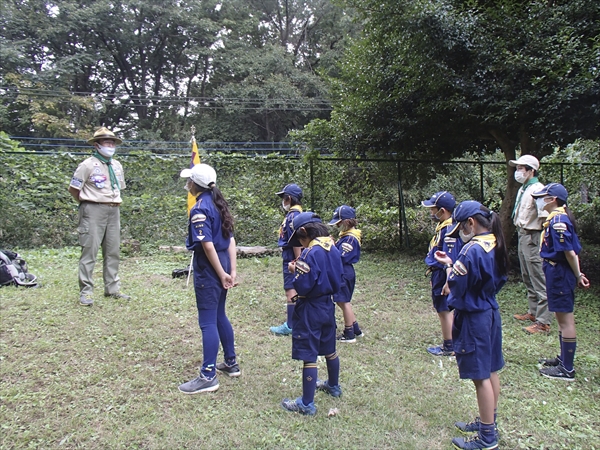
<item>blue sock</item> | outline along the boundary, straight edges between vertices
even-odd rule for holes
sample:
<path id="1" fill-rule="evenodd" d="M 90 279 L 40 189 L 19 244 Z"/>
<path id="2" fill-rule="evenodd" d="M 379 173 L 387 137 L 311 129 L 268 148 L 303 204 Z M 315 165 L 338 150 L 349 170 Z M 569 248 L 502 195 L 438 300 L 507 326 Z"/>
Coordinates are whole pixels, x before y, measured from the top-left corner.
<path id="1" fill-rule="evenodd" d="M 448 340 L 443 339 L 443 348 L 447 350 L 453 350 L 453 341 L 452 339 Z"/>
<path id="2" fill-rule="evenodd" d="M 562 333 L 560 330 L 558 334 L 559 339 L 560 353 L 559 357 L 561 361 L 564 361 L 563 350 L 563 342 Z"/>
<path id="3" fill-rule="evenodd" d="M 335 353 L 326 357 L 326 361 L 328 374 L 328 382 L 329 386 L 337 386 L 339 383 L 339 378 L 340 364 L 338 355 Z"/>
<path id="4" fill-rule="evenodd" d="M 494 411 L 494 422 L 496 425 L 497 421 L 497 408 L 495 408 Z"/>
<path id="5" fill-rule="evenodd" d="M 303 380 L 302 403 L 306 406 L 314 402 L 314 397 L 316 388 L 317 376 L 318 371 L 316 362 L 312 363 L 305 362 L 303 369 Z"/>
<path id="6" fill-rule="evenodd" d="M 353 330 L 355 335 L 360 335 L 362 332 L 357 321 L 354 321 L 352 327 L 353 325 Z"/>
<path id="7" fill-rule="evenodd" d="M 288 303 L 287 306 L 287 325 L 291 330 L 293 327 L 293 316 L 295 305 L 294 303 Z"/>
<path id="8" fill-rule="evenodd" d="M 562 357 L 562 361 L 564 366 L 567 371 L 572 371 L 574 368 L 574 360 L 576 348 L 576 338 L 563 338 L 562 341 L 561 351 Z"/>
<path id="9" fill-rule="evenodd" d="M 479 435 L 482 441 L 489 444 L 495 442 L 496 442 L 495 427 L 494 423 L 490 424 L 485 424 L 482 422 L 480 422 L 479 431 Z"/>
<path id="10" fill-rule="evenodd" d="M 210 380 L 214 378 L 216 374 L 215 369 L 216 368 L 212 365 L 208 366 L 201 369 L 201 372 L 205 377 L 206 378 Z"/>

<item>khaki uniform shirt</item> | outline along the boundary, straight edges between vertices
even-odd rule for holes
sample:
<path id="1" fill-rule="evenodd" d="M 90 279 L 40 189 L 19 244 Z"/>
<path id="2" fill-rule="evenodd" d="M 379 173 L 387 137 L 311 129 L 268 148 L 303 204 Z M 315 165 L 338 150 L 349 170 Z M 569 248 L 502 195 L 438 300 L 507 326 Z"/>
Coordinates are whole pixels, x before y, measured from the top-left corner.
<path id="1" fill-rule="evenodd" d="M 86 201 L 98 203 L 122 203 L 120 191 L 126 187 L 123 169 L 120 163 L 113 158 L 111 162 L 114 172 L 120 184 L 120 189 L 116 187 L 111 187 L 108 165 L 104 163 L 95 157 L 91 156 L 78 165 L 71 181 L 70 186 L 80 191 L 79 199 L 82 202 Z"/>
<path id="2" fill-rule="evenodd" d="M 542 189 L 544 186 L 542 183 L 539 182 L 528 185 L 524 191 L 522 186 L 517 194 L 517 199 L 518 203 L 515 209 L 513 221 L 518 230 L 541 230 L 543 222 L 548 215 L 548 212 L 537 209 L 535 198 L 533 198 L 531 194 Z"/>

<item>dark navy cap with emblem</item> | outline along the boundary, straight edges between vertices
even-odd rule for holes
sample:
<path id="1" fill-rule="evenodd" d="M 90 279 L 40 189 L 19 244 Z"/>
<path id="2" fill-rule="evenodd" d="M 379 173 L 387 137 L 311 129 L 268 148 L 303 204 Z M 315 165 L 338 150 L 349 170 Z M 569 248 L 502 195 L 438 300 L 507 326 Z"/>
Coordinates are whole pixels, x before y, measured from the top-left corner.
<path id="1" fill-rule="evenodd" d="M 567 202 L 568 194 L 567 190 L 562 184 L 556 183 L 551 183 L 543 187 L 540 191 L 532 193 L 532 197 L 536 198 L 548 196 L 555 197 L 562 200 L 562 201 Z"/>
<path id="2" fill-rule="evenodd" d="M 436 193 L 429 199 L 422 202 L 422 206 L 428 207 L 432 207 L 443 208 L 448 211 L 452 212 L 456 204 L 455 198 L 452 194 L 447 191 L 442 191 Z"/>
<path id="3" fill-rule="evenodd" d="M 446 236 L 454 237 L 458 236 L 459 228 L 460 223 L 467 220 L 468 218 L 479 214 L 487 218 L 491 217 L 492 211 L 488 209 L 481 209 L 484 208 L 482 204 L 476 201 L 468 200 L 460 203 L 453 212 L 452 219 L 455 224 L 451 231 L 447 232 Z"/>
<path id="4" fill-rule="evenodd" d="M 283 190 L 275 194 L 281 197 L 285 194 L 289 195 L 298 199 L 299 201 L 303 196 L 303 192 L 301 188 L 296 184 L 288 184 L 282 189 Z"/>
<path id="5" fill-rule="evenodd" d="M 302 212 L 294 217 L 292 225 L 293 232 L 287 244 L 293 247 L 300 247 L 301 244 L 296 235 L 296 231 L 300 228 L 310 223 L 322 223 L 320 216 L 313 212 Z"/>
<path id="6" fill-rule="evenodd" d="M 356 219 L 356 213 L 355 209 L 347 205 L 343 205 L 335 209 L 332 220 L 328 224 L 332 225 L 336 224 L 342 220 L 351 219 Z"/>

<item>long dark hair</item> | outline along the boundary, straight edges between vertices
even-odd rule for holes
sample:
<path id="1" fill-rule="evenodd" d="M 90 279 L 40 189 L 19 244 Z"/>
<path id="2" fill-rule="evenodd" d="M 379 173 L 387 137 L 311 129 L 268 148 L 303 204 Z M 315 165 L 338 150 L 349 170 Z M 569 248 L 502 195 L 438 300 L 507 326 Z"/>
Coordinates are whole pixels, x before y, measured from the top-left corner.
<path id="1" fill-rule="evenodd" d="M 309 223 L 300 228 L 296 232 L 297 236 L 303 239 L 307 238 L 311 241 L 316 238 L 319 237 L 329 236 L 330 234 L 327 226 L 322 223 L 312 222 L 314 223 Z"/>
<path id="2" fill-rule="evenodd" d="M 200 193 L 210 191 L 212 199 L 217 209 L 218 209 L 221 220 L 221 231 L 224 238 L 227 239 L 231 237 L 234 230 L 234 220 L 229 209 L 228 203 L 220 191 L 214 183 L 211 184 L 209 189 L 204 188 L 195 183 L 194 183 Z"/>
<path id="3" fill-rule="evenodd" d="M 491 231 L 494 235 L 496 239 L 495 258 L 495 263 L 501 275 L 507 275 L 509 269 L 510 263 L 508 251 L 504 237 L 499 216 L 495 212 L 490 210 L 483 205 L 480 209 L 490 216 L 486 217 L 482 214 L 477 214 L 473 216 L 473 219 L 477 221 L 481 226 Z"/>
<path id="4" fill-rule="evenodd" d="M 574 232 L 577 233 L 577 225 L 575 217 L 573 213 L 570 209 L 566 204 L 566 202 L 562 200 L 557 198 L 556 201 L 558 206 L 561 207 L 565 206 L 564 207 L 566 213 L 569 218 L 569 219 L 573 226 Z"/>

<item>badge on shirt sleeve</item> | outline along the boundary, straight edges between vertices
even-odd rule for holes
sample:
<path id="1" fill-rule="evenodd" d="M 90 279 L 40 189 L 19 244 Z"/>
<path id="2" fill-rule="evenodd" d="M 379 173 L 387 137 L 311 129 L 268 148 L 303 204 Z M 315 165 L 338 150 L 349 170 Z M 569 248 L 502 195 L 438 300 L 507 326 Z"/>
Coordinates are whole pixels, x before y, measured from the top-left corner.
<path id="1" fill-rule="evenodd" d="M 196 214 L 190 218 L 192 223 L 202 222 L 206 221 L 206 217 L 204 214 L 198 213 L 200 214 Z"/>
<path id="2" fill-rule="evenodd" d="M 83 184 L 83 180 L 75 177 L 73 177 L 71 181 L 70 186 L 77 188 L 81 188 Z"/>
<path id="3" fill-rule="evenodd" d="M 456 238 L 445 236 L 444 239 L 444 241 L 447 247 L 450 248 L 454 248 L 456 243 Z"/>
<path id="4" fill-rule="evenodd" d="M 310 266 L 304 261 L 298 261 L 297 260 L 295 269 L 298 273 L 303 274 L 310 272 Z"/>
<path id="5" fill-rule="evenodd" d="M 565 223 L 561 222 L 557 222 L 552 225 L 552 226 L 555 231 L 560 234 L 561 234 L 567 231 L 567 226 Z"/>
<path id="6" fill-rule="evenodd" d="M 453 273 L 458 276 L 463 276 L 467 274 L 467 269 L 461 261 L 456 261 L 453 266 Z"/>
<path id="7" fill-rule="evenodd" d="M 353 246 L 349 243 L 345 242 L 341 245 L 343 253 L 348 253 L 352 251 L 353 250 Z"/>

